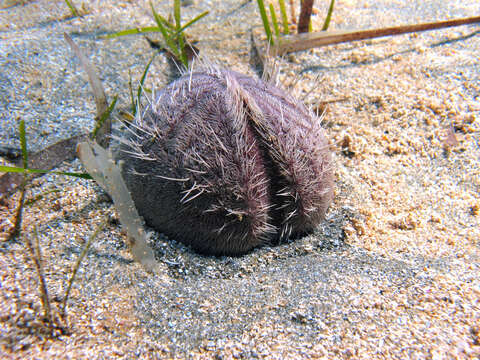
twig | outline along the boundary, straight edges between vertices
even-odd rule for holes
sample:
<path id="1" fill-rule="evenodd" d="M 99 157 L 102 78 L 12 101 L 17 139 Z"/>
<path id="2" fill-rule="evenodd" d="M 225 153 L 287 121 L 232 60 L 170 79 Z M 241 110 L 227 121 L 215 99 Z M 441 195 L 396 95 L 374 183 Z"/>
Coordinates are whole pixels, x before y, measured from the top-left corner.
<path id="1" fill-rule="evenodd" d="M 94 233 L 90 236 L 84 248 L 78 258 L 73 268 L 71 276 L 68 282 L 68 286 L 66 290 L 62 301 L 61 308 L 61 316 L 63 320 L 67 323 L 65 313 L 66 315 L 66 310 L 67 302 L 73 284 L 77 273 L 80 266 L 91 245 L 92 241 L 96 238 L 102 229 L 104 228 L 108 221 L 108 215 L 96 229 Z"/>
<path id="2" fill-rule="evenodd" d="M 478 23 L 480 22 L 480 16 L 475 17 L 465 18 L 444 21 L 384 28 L 367 30 L 347 31 L 324 32 L 306 33 L 287 36 L 276 41 L 278 45 L 271 48 L 272 54 L 281 55 L 292 52 L 299 51 L 322 46 L 341 43 L 394 35 L 438 29 L 463 25 Z"/>
<path id="3" fill-rule="evenodd" d="M 15 218 L 15 222 L 13 230 L 9 233 L 8 240 L 13 240 L 18 237 L 21 231 L 21 227 L 22 217 L 25 200 L 25 192 L 27 181 L 27 175 L 23 173 L 23 180 L 20 187 L 20 198 L 16 211 Z"/>
<path id="4" fill-rule="evenodd" d="M 33 168 L 49 170 L 61 164 L 63 161 L 75 158 L 76 154 L 76 147 L 77 143 L 87 140 L 88 135 L 80 135 L 65 139 L 60 141 L 46 148 L 32 154 L 28 154 L 29 160 L 29 167 Z M 9 172 L 0 175 L 0 199 L 11 194 L 23 183 L 23 173 L 18 173 Z M 18 157 L 14 162 L 15 165 L 20 165 L 22 161 L 22 157 Z M 20 150 L 17 151 L 21 154 Z"/>
<path id="5" fill-rule="evenodd" d="M 27 174 L 23 173 L 20 198 L 19 204 L 16 213 L 15 223 L 14 228 L 9 237 L 9 241 L 15 238 L 20 234 L 21 230 L 22 215 L 25 201 L 25 189 L 29 178 Z M 25 124 L 24 120 L 20 118 L 19 125 L 19 134 L 21 146 L 22 159 L 23 165 L 23 169 L 28 169 L 28 155 L 26 135 Z"/>
<path id="6" fill-rule="evenodd" d="M 303 0 L 302 2 L 301 9 L 299 17 L 298 26 L 298 33 L 306 33 L 309 31 L 309 27 L 312 11 L 314 0 Z"/>
<path id="7" fill-rule="evenodd" d="M 25 242 L 30 253 L 31 257 L 34 262 L 39 280 L 41 299 L 42 304 L 44 311 L 44 315 L 48 322 L 50 334 L 53 335 L 53 322 L 50 301 L 48 293 L 48 289 L 46 283 L 43 271 L 40 248 L 39 244 L 38 233 L 37 229 L 35 226 L 34 231 L 36 242 L 36 248 L 34 249 L 29 236 L 25 236 Z"/>

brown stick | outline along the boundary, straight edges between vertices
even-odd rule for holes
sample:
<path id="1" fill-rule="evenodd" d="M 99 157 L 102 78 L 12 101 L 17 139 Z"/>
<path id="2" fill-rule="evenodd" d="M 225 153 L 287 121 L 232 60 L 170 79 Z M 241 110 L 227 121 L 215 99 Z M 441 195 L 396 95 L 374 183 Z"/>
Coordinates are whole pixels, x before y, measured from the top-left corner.
<path id="1" fill-rule="evenodd" d="M 306 33 L 309 31 L 309 27 L 312 11 L 314 0 L 303 0 L 302 2 L 301 9 L 299 17 L 298 26 L 298 33 Z"/>
<path id="2" fill-rule="evenodd" d="M 16 238 L 20 235 L 21 231 L 21 228 L 23 212 L 25 201 L 25 196 L 27 180 L 27 175 L 25 174 L 20 174 L 23 175 L 23 182 L 21 183 L 20 190 L 20 197 L 16 211 L 14 226 L 14 227 L 8 236 L 8 240 L 10 241 Z"/>
<path id="3" fill-rule="evenodd" d="M 61 164 L 63 161 L 75 158 L 77 143 L 87 140 L 88 135 L 78 135 L 76 136 L 62 140 L 52 145 L 33 154 L 29 154 L 29 167 L 33 168 L 49 170 Z M 15 191 L 20 184 L 23 183 L 23 173 L 10 173 L 0 174 L 0 198 L 7 196 Z M 14 163 L 18 166 L 23 161 L 19 157 Z M 35 174 L 34 176 L 39 176 Z"/>
<path id="4" fill-rule="evenodd" d="M 292 52 L 304 50 L 311 48 L 340 43 L 361 40 L 408 33 L 417 32 L 464 25 L 478 23 L 480 22 L 480 16 L 465 18 L 436 22 L 376 29 L 366 30 L 348 31 L 322 32 L 308 33 L 286 36 L 279 41 L 277 46 L 273 47 L 271 51 L 277 55 L 281 55 Z"/>
<path id="5" fill-rule="evenodd" d="M 34 234 L 36 243 L 35 249 L 31 241 L 30 235 L 25 236 L 25 242 L 26 246 L 35 265 L 36 270 L 39 281 L 40 295 L 42 305 L 44 312 L 44 316 L 48 322 L 49 329 L 50 335 L 53 335 L 53 320 L 50 301 L 48 290 L 45 279 L 43 270 L 40 247 L 39 246 L 38 232 L 36 226 L 34 229 Z"/>

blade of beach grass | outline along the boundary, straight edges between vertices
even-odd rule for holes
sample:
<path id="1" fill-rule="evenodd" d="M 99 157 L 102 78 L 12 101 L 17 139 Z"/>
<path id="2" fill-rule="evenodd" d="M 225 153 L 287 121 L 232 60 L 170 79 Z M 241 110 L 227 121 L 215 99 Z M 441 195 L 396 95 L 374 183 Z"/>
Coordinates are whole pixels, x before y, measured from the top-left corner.
<path id="1" fill-rule="evenodd" d="M 282 18 L 283 29 L 283 33 L 286 35 L 290 34 L 289 33 L 289 28 L 288 21 L 285 4 L 285 0 L 279 0 L 279 4 Z"/>
<path id="2" fill-rule="evenodd" d="M 167 46 L 172 53 L 179 59 L 180 59 L 180 54 L 179 50 L 176 45 L 171 36 L 167 31 L 161 19 L 159 14 L 156 12 L 152 2 L 150 2 L 150 6 L 155 20 L 156 21 L 162 35 Z"/>
<path id="3" fill-rule="evenodd" d="M 45 169 L 27 168 L 7 166 L 0 165 L 0 171 L 3 172 L 9 173 L 32 174 L 52 174 L 69 176 L 81 178 L 86 179 L 93 179 L 89 174 L 85 173 L 66 172 L 46 170 Z"/>
<path id="4" fill-rule="evenodd" d="M 270 26 L 266 11 L 265 5 L 263 0 L 257 0 L 258 5 L 260 14 L 261 16 L 265 32 L 267 36 L 267 40 L 269 41 L 272 46 L 274 43 Z"/>
<path id="5" fill-rule="evenodd" d="M 209 11 L 204 11 L 204 12 L 197 16 L 193 19 L 189 21 L 178 30 L 174 35 L 175 37 L 179 35 L 179 34 L 183 32 L 189 27 L 204 17 L 209 14 Z"/>
<path id="6" fill-rule="evenodd" d="M 94 138 L 98 138 L 99 136 L 98 132 L 99 133 L 102 129 L 104 125 L 104 123 L 110 119 L 111 113 L 112 113 L 118 99 L 118 95 L 115 95 L 111 103 L 105 111 L 105 112 L 101 114 L 100 118 L 96 122 L 94 130 L 92 132 L 92 137 Z"/>
<path id="7" fill-rule="evenodd" d="M 28 169 L 28 160 L 27 143 L 26 136 L 25 123 L 23 119 L 21 119 L 19 125 L 19 134 L 20 138 L 22 155 L 23 163 L 23 167 L 24 169 Z"/>
<path id="8" fill-rule="evenodd" d="M 26 173 L 28 169 L 28 160 L 27 143 L 26 136 L 25 123 L 22 118 L 19 123 L 19 134 L 21 145 L 22 159 L 23 163 L 23 167 L 18 169 L 23 170 L 20 186 L 20 197 L 15 216 L 15 221 L 13 229 L 10 233 L 8 237 L 9 241 L 15 239 L 20 235 L 21 231 L 21 227 L 23 211 L 24 206 L 25 202 L 25 192 L 28 180 L 28 177 Z"/>
<path id="9" fill-rule="evenodd" d="M 160 30 L 157 25 L 153 27 L 148 27 L 129 29 L 120 31 L 110 34 L 100 36 L 100 38 L 107 39 L 109 39 L 124 36 L 140 34 L 148 33 L 153 32 L 159 32 Z"/>
<path id="10" fill-rule="evenodd" d="M 187 67 L 188 67 L 188 60 L 185 52 L 184 35 L 180 33 L 181 25 L 181 7 L 180 0 L 174 0 L 174 12 L 175 26 L 176 30 L 179 35 L 177 39 L 179 52 L 180 52 L 180 59 L 183 64 Z"/>
<path id="11" fill-rule="evenodd" d="M 275 10 L 273 4 L 270 3 L 269 6 L 270 11 L 272 20 L 272 23 L 274 30 L 276 38 L 278 38 L 280 35 L 280 31 L 276 15 Z"/>
<path id="12" fill-rule="evenodd" d="M 150 60 L 147 64 L 145 68 L 139 83 L 139 86 L 137 92 L 137 106 L 135 107 L 140 107 L 141 101 L 141 97 L 142 91 L 147 74 L 152 63 L 158 52 L 155 52 L 153 56 L 152 56 Z"/>
<path id="13" fill-rule="evenodd" d="M 336 0 L 331 0 L 327 14 L 323 26 L 321 30 L 324 31 L 328 30 L 329 25 L 331 20 L 331 17 L 333 12 L 335 1 Z"/>
<path id="14" fill-rule="evenodd" d="M 79 17 L 79 13 L 74 4 L 69 0 L 65 0 L 65 2 L 69 8 L 71 12 L 74 17 Z"/>

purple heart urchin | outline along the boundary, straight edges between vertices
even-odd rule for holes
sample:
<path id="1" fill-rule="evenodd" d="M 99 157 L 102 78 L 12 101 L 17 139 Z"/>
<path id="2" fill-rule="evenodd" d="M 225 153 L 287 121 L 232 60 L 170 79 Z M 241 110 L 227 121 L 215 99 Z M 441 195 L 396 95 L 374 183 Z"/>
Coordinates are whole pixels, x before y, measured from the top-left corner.
<path id="1" fill-rule="evenodd" d="M 202 253 L 220 255 L 237 255 L 263 244 L 306 233 L 314 229 L 323 218 L 333 196 L 333 169 L 329 145 L 318 118 L 297 100 L 273 85 L 233 71 L 215 68 L 207 68 L 184 75 L 161 90 L 131 128 L 132 134 L 124 139 L 119 158 L 124 161 L 123 175 L 138 210 L 148 225 L 172 238 L 189 245 Z"/>

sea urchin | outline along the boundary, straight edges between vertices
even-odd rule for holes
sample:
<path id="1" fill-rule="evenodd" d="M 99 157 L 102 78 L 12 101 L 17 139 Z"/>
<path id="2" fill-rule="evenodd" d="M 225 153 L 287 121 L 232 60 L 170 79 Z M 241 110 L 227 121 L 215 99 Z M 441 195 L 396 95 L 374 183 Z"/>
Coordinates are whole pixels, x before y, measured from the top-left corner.
<path id="1" fill-rule="evenodd" d="M 161 90 L 146 109 L 137 118 L 128 136 L 124 138 L 118 156 L 123 162 L 123 176 L 138 210 L 149 226 L 206 254 L 225 255 L 238 255 L 262 244 L 306 233 L 315 228 L 323 218 L 333 196 L 333 171 L 329 145 L 318 118 L 296 99 L 269 83 L 230 70 L 209 67 L 184 75 Z"/>

